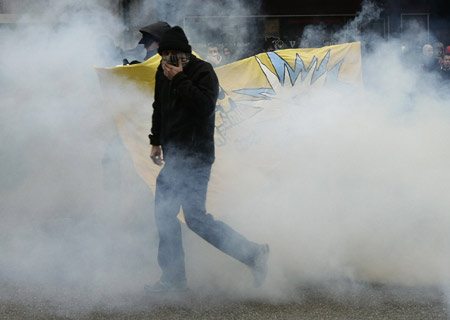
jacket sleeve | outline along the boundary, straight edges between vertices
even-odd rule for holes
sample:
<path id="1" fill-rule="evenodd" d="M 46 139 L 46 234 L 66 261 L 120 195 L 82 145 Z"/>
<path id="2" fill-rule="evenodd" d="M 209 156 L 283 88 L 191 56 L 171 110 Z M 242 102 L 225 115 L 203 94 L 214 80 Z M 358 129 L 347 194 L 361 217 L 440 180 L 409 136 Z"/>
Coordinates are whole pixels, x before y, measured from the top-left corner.
<path id="1" fill-rule="evenodd" d="M 157 74 L 156 72 L 155 90 L 153 106 L 151 133 L 149 136 L 151 146 L 152 144 L 157 146 L 161 145 L 160 137 L 161 129 L 161 110 L 160 91 L 159 86 L 160 88 L 160 81 L 158 81 L 161 72 L 158 68 Z"/>
<path id="2" fill-rule="evenodd" d="M 209 63 L 204 62 L 204 64 L 198 69 L 192 80 L 183 72 L 178 73 L 173 79 L 173 84 L 177 91 L 177 97 L 183 101 L 189 101 L 188 106 L 193 109 L 192 111 L 202 116 L 207 117 L 214 113 L 219 90 L 219 85 L 217 76 L 212 67 Z"/>

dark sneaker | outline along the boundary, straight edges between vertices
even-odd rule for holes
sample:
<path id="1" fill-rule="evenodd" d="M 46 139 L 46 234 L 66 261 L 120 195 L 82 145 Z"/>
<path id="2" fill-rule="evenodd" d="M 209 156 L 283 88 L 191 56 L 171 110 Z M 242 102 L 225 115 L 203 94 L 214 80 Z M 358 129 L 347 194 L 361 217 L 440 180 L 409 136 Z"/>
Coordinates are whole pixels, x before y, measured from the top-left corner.
<path id="1" fill-rule="evenodd" d="M 152 285 L 145 285 L 144 288 L 147 293 L 162 293 L 179 292 L 183 292 L 188 290 L 187 284 L 183 283 L 178 283 L 174 284 L 159 280 L 159 281 Z"/>
<path id="2" fill-rule="evenodd" d="M 260 251 L 258 255 L 255 259 L 254 265 L 250 267 L 254 280 L 254 284 L 255 288 L 257 288 L 261 286 L 264 282 L 266 277 L 268 267 L 267 264 L 268 259 L 269 255 L 269 248 L 268 244 L 263 244 L 265 245 L 261 245 L 261 247 Z"/>

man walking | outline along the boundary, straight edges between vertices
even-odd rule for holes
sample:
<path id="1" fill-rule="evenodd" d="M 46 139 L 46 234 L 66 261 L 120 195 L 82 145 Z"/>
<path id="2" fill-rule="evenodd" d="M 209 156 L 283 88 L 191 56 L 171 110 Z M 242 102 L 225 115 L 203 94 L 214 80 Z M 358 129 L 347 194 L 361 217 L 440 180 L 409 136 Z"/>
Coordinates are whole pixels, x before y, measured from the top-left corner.
<path id="1" fill-rule="evenodd" d="M 187 226 L 205 240 L 217 248 L 248 266 L 253 273 L 255 287 L 261 286 L 266 275 L 269 250 L 268 245 L 257 244 L 248 240 L 223 222 L 215 220 L 212 215 L 207 213 L 205 207 L 208 184 L 212 165 L 215 158 L 214 149 L 215 108 L 219 87 L 218 80 L 211 64 L 197 58 L 191 54 L 191 47 L 182 28 L 175 26 L 164 33 L 159 44 L 158 52 L 163 58 L 157 70 L 151 132 L 149 136 L 152 147 L 150 157 L 156 165 L 164 165 L 157 178 L 155 197 L 155 218 L 159 234 L 158 262 L 162 270 L 162 276 L 158 282 L 145 288 L 150 293 L 161 292 L 182 291 L 187 289 L 184 256 L 180 223 L 177 217 L 181 206 Z"/>

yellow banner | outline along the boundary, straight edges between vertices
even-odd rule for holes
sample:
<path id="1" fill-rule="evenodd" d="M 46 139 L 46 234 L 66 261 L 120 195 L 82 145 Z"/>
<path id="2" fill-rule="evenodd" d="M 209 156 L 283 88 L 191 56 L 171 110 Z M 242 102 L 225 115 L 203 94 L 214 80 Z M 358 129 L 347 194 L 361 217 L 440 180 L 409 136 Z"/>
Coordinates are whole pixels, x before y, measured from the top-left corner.
<path id="1" fill-rule="evenodd" d="M 231 166 L 232 158 L 228 157 L 225 164 L 221 160 L 228 154 L 237 154 L 242 150 L 250 150 L 256 145 L 264 146 L 252 133 L 257 132 L 258 126 L 263 127 L 284 113 L 286 107 L 308 91 L 332 85 L 362 86 L 361 57 L 360 42 L 351 43 L 311 49 L 289 49 L 259 54 L 215 69 L 220 82 L 220 92 L 216 110 L 216 162 L 213 168 L 208 197 L 208 203 L 218 189 L 221 175 L 226 174 L 225 166 Z M 152 104 L 156 70 L 160 62 L 160 56 L 156 55 L 145 62 L 135 65 L 96 69 L 106 99 L 106 103 L 111 106 L 120 135 L 135 164 L 137 172 L 154 192 L 155 181 L 160 168 L 152 163 L 149 157 L 150 148 L 148 137 L 151 125 Z M 269 171 L 278 165 L 276 157 L 264 157 L 260 163 L 251 163 L 252 167 L 258 166 Z M 236 160 L 236 165 L 242 165 Z"/>

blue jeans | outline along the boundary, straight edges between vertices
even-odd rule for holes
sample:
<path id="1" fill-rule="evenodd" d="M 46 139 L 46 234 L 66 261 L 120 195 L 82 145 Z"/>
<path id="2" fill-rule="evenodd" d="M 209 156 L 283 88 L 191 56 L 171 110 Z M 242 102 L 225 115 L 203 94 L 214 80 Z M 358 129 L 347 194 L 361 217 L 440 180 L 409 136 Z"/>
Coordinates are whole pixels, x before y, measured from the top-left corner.
<path id="1" fill-rule="evenodd" d="M 241 262 L 249 266 L 253 265 L 260 249 L 260 245 L 249 241 L 243 236 L 224 223 L 214 219 L 212 215 L 207 213 L 205 208 L 207 189 L 211 171 L 211 164 L 187 161 L 183 159 L 178 161 L 167 161 L 157 177 L 155 197 L 155 218 L 159 234 L 159 241 L 158 262 L 162 270 L 161 280 L 171 283 L 186 283 L 184 255 L 180 221 L 176 218 L 182 206 L 187 226 L 199 236 L 217 248 Z"/>

